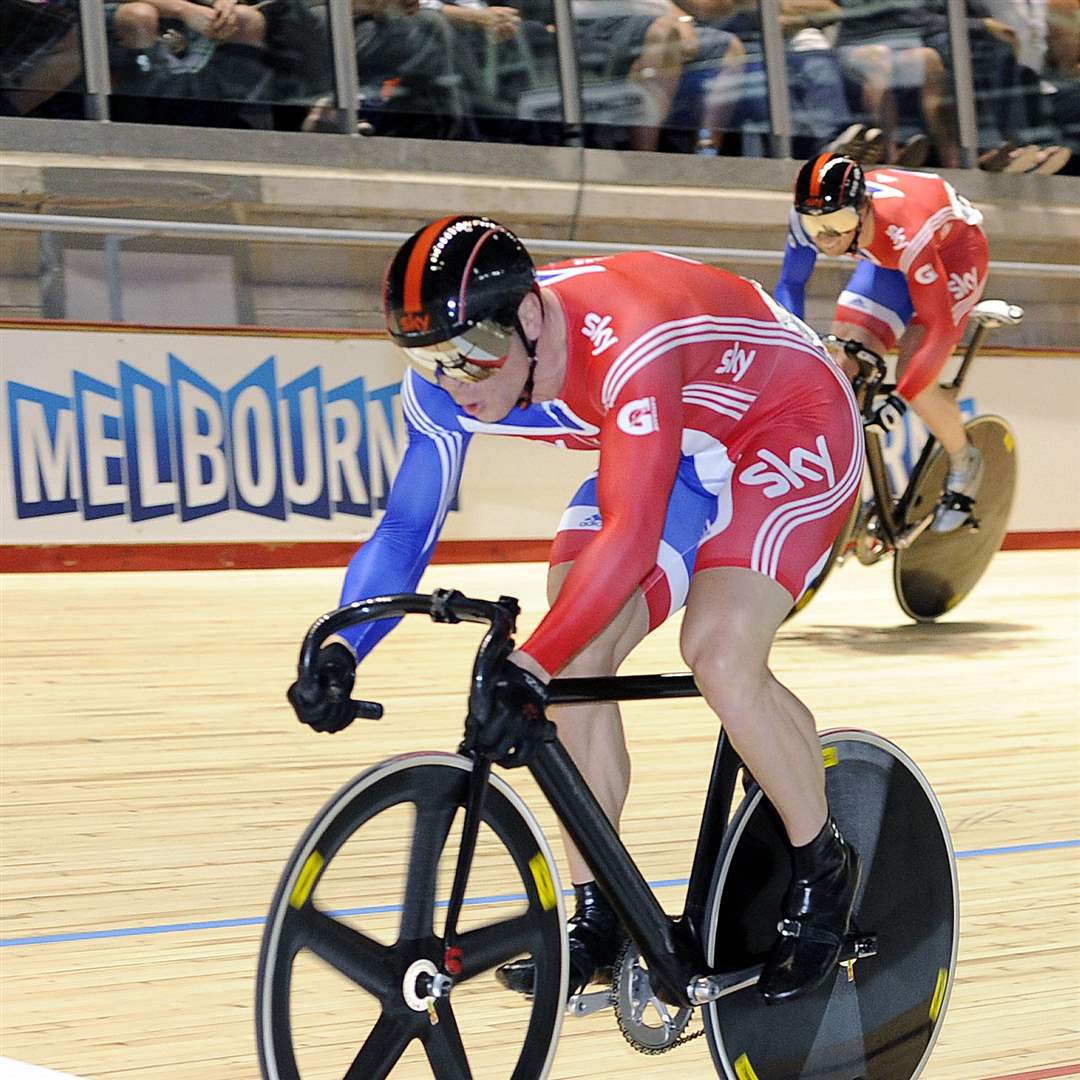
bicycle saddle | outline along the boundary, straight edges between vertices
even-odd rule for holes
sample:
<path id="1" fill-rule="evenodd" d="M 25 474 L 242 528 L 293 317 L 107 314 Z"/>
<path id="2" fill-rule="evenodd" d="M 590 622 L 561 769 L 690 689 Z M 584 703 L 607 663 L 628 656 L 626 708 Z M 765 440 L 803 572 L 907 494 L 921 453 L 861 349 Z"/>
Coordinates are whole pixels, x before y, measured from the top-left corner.
<path id="1" fill-rule="evenodd" d="M 1024 310 L 1019 306 L 1003 300 L 992 299 L 980 301 L 972 310 L 970 317 L 974 323 L 992 328 L 1004 325 L 1018 325 L 1024 317 Z"/>

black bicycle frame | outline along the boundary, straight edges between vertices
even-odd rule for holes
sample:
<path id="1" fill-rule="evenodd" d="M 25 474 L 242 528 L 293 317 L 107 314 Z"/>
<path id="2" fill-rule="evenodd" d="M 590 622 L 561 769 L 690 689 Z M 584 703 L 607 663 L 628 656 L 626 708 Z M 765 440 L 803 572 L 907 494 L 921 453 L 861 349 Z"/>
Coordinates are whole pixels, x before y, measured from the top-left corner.
<path id="1" fill-rule="evenodd" d="M 721 730 L 718 739 L 683 911 L 677 918 L 667 915 L 559 739 L 542 743 L 527 765 L 553 809 L 589 864 L 599 884 L 648 963 L 657 990 L 669 1003 L 690 1006 L 689 987 L 695 977 L 713 974 L 705 961 L 702 943 L 707 896 L 719 856 L 741 762 Z M 479 722 L 490 713 L 490 682 L 514 629 L 518 603 L 507 596 L 496 602 L 474 600 L 456 592 L 440 591 L 433 594 L 401 594 L 360 601 L 322 616 L 312 625 L 302 645 L 298 670 L 299 682 L 313 684 L 318 651 L 329 636 L 351 625 L 413 613 L 429 614 L 436 622 L 486 622 L 491 626 L 477 653 L 470 690 L 468 722 Z M 656 700 L 701 696 L 691 675 L 659 675 L 553 679 L 549 685 L 549 704 L 563 705 L 626 700 Z M 447 943 L 452 941 L 474 847 L 482 791 L 487 787 L 488 763 L 481 760 L 473 774 L 464 832 L 447 918 Z M 383 710 L 375 702 L 355 702 L 357 715 L 378 718 Z"/>
<path id="2" fill-rule="evenodd" d="M 560 741 L 543 744 L 527 766 L 586 861 L 600 886 L 643 955 L 662 997 L 681 1006 L 689 1005 L 688 989 L 694 977 L 713 973 L 705 961 L 702 944 L 706 901 L 730 812 L 737 775 L 741 762 L 721 729 L 718 739 L 682 916 L 673 919 L 664 910 Z M 630 700 L 654 700 L 701 696 L 691 675 L 651 675 L 598 678 L 554 679 L 549 686 L 551 704 L 562 704 Z"/>
<path id="3" fill-rule="evenodd" d="M 894 498 L 889 486 L 881 435 L 868 435 L 866 442 L 867 467 L 878 512 L 878 520 L 883 538 L 893 548 L 904 546 L 917 536 L 929 521 L 909 523 L 908 518 L 911 503 L 923 474 L 938 444 L 934 436 L 929 434 L 903 491 L 898 498 Z M 980 322 L 976 327 L 965 350 L 964 357 L 952 381 L 942 387 L 953 393 L 958 392 L 989 328 Z M 875 394 L 886 394 L 895 390 L 895 385 L 878 383 L 869 385 L 864 408 L 870 409 Z"/>

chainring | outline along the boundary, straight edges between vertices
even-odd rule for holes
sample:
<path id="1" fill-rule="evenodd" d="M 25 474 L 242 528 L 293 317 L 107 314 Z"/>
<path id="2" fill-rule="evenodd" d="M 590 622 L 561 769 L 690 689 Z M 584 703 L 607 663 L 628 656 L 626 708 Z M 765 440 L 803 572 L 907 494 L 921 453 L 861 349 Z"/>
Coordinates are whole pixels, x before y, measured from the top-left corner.
<path id="1" fill-rule="evenodd" d="M 705 1033 L 703 1029 L 688 1035 L 684 1034 L 694 1010 L 690 1008 L 676 1008 L 665 1003 L 654 993 L 649 972 L 636 945 L 628 939 L 620 951 L 613 968 L 612 1000 L 617 1024 L 626 1041 L 638 1052 L 650 1055 L 665 1053 Z"/>

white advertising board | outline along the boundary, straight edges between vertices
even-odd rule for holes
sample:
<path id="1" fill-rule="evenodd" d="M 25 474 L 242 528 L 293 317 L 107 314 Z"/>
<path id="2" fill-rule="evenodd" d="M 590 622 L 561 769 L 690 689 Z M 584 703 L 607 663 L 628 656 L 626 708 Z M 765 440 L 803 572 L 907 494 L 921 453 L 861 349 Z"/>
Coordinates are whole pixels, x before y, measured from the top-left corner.
<path id="1" fill-rule="evenodd" d="M 374 337 L 272 335 L 0 326 L 0 539 L 5 545 L 337 541 L 364 538 L 376 524 L 405 445 L 400 397 L 401 359 L 395 347 Z M 1007 417 L 1016 432 L 1021 482 L 1010 528 L 1015 531 L 1080 530 L 1080 471 L 1070 466 L 1076 409 L 1080 399 L 1080 357 L 991 354 L 978 360 L 961 403 L 967 414 L 995 412 Z M 473 439 L 458 506 L 450 516 L 443 538 L 467 541 L 550 538 L 569 497 L 595 463 L 594 453 L 573 453 L 519 439 Z M 925 436 L 913 419 L 889 447 L 889 461 L 902 472 Z"/>
<path id="2" fill-rule="evenodd" d="M 371 337 L 222 334 L 0 327 L 0 542 L 7 544 L 71 544 L 340 541 L 363 538 L 377 525 L 406 443 L 400 395 L 401 355 L 391 343 Z M 526 539 L 551 537 L 572 491 L 595 466 L 595 453 L 571 453 L 519 439 L 476 439 L 470 448 L 460 496 L 442 535 L 448 539 Z"/>

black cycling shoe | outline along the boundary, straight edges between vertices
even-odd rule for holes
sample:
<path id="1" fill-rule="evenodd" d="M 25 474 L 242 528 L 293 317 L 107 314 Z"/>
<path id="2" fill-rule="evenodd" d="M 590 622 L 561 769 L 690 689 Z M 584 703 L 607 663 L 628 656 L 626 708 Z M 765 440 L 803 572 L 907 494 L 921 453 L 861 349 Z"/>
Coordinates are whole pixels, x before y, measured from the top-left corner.
<path id="1" fill-rule="evenodd" d="M 575 886 L 576 911 L 568 921 L 569 931 L 569 973 L 568 992 L 570 996 L 582 992 L 592 981 L 610 981 L 611 971 L 624 935 L 617 916 L 595 882 Z M 500 966 L 495 973 L 497 979 L 505 988 L 527 995 L 533 994 L 535 967 L 530 956 Z"/>
<path id="2" fill-rule="evenodd" d="M 766 961 L 758 985 L 759 992 L 769 1003 L 790 1000 L 815 990 L 835 972 L 849 924 L 861 870 L 861 860 L 855 849 L 844 840 L 831 816 L 822 830 L 810 844 L 792 849 L 793 879 L 783 902 L 783 918 L 778 926 L 779 934 Z"/>

